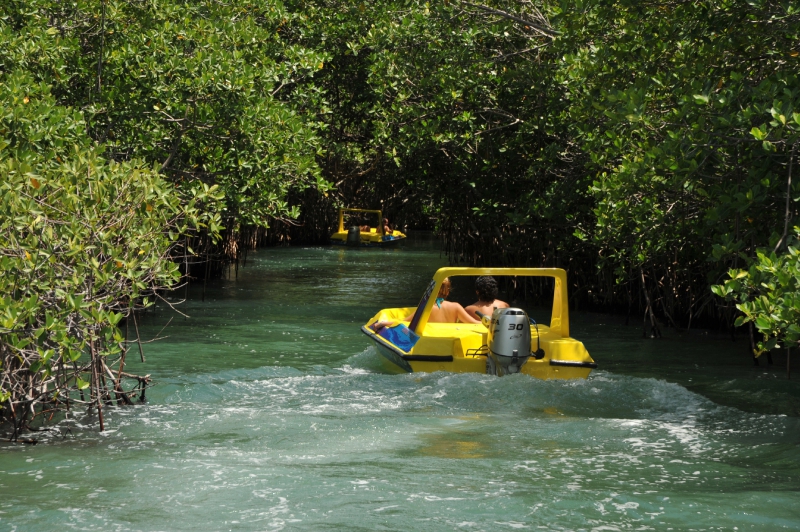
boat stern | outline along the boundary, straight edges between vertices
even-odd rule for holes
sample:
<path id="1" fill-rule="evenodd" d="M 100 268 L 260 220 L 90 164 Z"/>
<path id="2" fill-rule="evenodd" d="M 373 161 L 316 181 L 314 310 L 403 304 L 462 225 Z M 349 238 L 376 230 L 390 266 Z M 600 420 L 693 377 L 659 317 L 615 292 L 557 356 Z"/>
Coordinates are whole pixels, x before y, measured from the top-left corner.
<path id="1" fill-rule="evenodd" d="M 522 372 L 541 379 L 566 379 L 587 378 L 593 369 L 597 369 L 597 365 L 588 352 L 582 342 L 570 337 L 564 338 L 559 337 L 550 339 L 542 338 L 542 347 L 546 355 L 539 360 L 531 359 L 522 367 Z"/>

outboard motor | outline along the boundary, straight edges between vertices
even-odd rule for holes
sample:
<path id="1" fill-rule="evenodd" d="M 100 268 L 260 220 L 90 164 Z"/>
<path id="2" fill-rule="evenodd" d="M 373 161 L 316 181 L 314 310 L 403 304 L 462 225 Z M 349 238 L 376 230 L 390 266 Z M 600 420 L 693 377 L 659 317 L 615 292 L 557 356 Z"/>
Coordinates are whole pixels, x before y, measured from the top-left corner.
<path id="1" fill-rule="evenodd" d="M 348 246 L 354 246 L 358 247 L 361 243 L 360 228 L 359 226 L 352 226 L 348 228 L 346 244 Z"/>
<path id="2" fill-rule="evenodd" d="M 488 329 L 488 344 L 489 352 L 487 358 L 487 374 L 501 376 L 520 372 L 521 368 L 528 360 L 531 355 L 531 335 L 529 318 L 524 310 L 517 308 L 505 308 L 501 309 L 494 309 Z M 482 318 L 488 321 L 488 316 Z"/>

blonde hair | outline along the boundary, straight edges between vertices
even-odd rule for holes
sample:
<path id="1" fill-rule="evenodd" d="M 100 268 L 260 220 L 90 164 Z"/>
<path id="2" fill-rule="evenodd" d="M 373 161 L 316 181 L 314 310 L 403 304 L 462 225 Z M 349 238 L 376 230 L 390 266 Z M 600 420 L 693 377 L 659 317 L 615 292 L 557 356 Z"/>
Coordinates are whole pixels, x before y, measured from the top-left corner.
<path id="1" fill-rule="evenodd" d="M 445 278 L 442 282 L 437 298 L 438 297 L 446 298 L 449 294 L 451 290 L 451 283 L 449 279 L 450 278 Z"/>

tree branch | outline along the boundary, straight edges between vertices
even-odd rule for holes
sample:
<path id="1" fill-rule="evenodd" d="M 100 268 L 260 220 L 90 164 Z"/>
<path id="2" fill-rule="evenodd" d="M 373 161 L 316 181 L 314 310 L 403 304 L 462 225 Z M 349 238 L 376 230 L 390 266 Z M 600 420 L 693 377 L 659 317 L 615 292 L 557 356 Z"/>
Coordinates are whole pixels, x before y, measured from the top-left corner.
<path id="1" fill-rule="evenodd" d="M 784 243 L 787 237 L 790 217 L 790 205 L 792 176 L 793 162 L 797 146 L 797 141 L 793 146 L 790 156 L 787 183 L 785 214 L 785 220 L 783 233 L 774 250 L 776 253 Z"/>
<path id="2" fill-rule="evenodd" d="M 470 2 L 464 2 L 464 4 L 477 8 L 489 13 L 495 14 L 524 25 L 529 28 L 533 29 L 546 36 L 553 38 L 560 34 L 558 31 L 552 29 L 539 24 L 524 19 L 501 10 L 478 4 L 474 4 Z"/>

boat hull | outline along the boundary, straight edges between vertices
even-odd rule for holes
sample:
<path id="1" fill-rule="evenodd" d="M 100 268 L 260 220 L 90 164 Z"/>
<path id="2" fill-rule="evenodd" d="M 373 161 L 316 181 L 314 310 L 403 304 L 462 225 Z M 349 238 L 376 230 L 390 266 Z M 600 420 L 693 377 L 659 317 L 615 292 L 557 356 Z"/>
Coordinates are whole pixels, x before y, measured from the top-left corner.
<path id="1" fill-rule="evenodd" d="M 418 372 L 429 373 L 439 371 L 462 373 L 486 373 L 486 356 L 481 354 L 470 355 L 466 353 L 450 354 L 443 352 L 420 352 L 406 353 L 378 335 L 367 326 L 362 326 L 361 330 L 372 340 L 381 359 L 382 368 L 386 373 L 395 374 Z M 597 364 L 585 355 L 583 360 L 558 359 L 547 357 L 541 360 L 530 359 L 521 369 L 521 373 L 544 380 L 555 379 L 586 379 Z M 572 351 L 585 351 L 582 343 L 569 338 L 566 343 L 573 347 Z M 545 342 L 545 352 L 556 350 L 555 346 Z"/>
<path id="2" fill-rule="evenodd" d="M 332 245 L 345 247 L 364 248 L 391 248 L 396 247 L 407 237 L 403 236 L 401 237 L 395 237 L 390 240 L 366 240 L 362 239 L 358 246 L 352 245 L 345 240 L 335 238 L 331 238 L 330 243 Z"/>
<path id="3" fill-rule="evenodd" d="M 385 373 L 394 374 L 411 373 L 413 370 L 409 363 L 403 359 L 402 355 L 398 353 L 392 348 L 378 341 L 374 342 L 377 351 L 381 359 L 381 366 Z"/>

